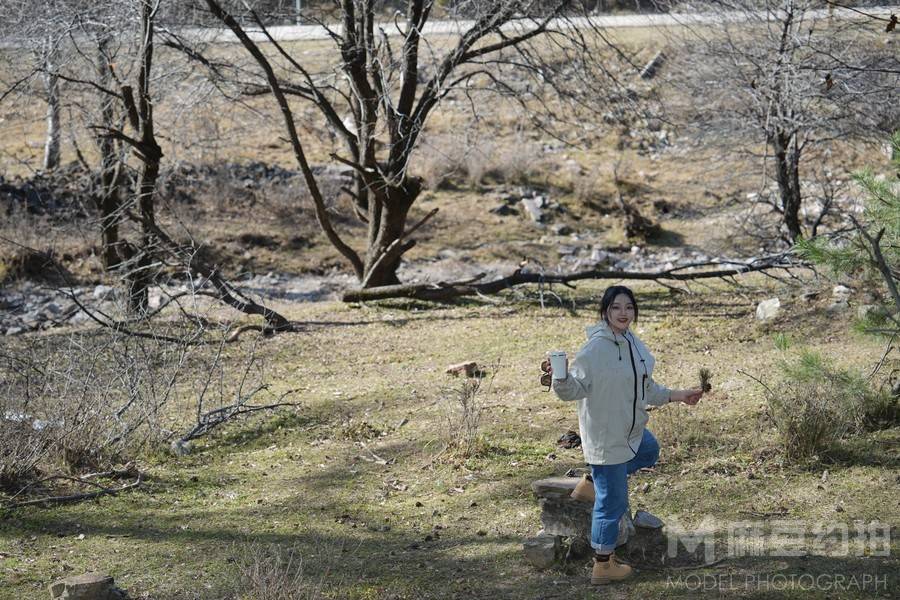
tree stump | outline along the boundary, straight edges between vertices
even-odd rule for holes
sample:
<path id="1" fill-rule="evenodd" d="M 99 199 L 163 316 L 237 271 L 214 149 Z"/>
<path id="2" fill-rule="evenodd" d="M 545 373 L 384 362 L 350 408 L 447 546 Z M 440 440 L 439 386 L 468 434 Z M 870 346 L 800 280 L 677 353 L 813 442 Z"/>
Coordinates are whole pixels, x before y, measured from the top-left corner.
<path id="1" fill-rule="evenodd" d="M 540 569 L 550 566 L 549 557 L 554 556 L 556 561 L 567 552 L 558 549 L 564 538 L 572 538 L 570 545 L 589 546 L 593 504 L 572 499 L 570 495 L 580 479 L 575 477 L 551 477 L 533 482 L 531 487 L 540 502 L 542 531 L 536 538 L 529 538 L 525 543 L 526 559 Z M 617 547 L 618 555 L 632 564 L 651 563 L 659 564 L 665 561 L 668 541 L 663 530 L 663 522 L 642 511 L 637 512 L 633 533 L 620 526 L 620 538 Z M 544 548 L 539 554 L 535 548 Z M 551 544 L 550 537 L 555 538 Z"/>
<path id="2" fill-rule="evenodd" d="M 100 573 L 88 573 L 62 579 L 50 584 L 50 595 L 53 600 L 118 600 L 127 598 L 126 594 L 114 586 L 114 580 L 111 576 Z"/>

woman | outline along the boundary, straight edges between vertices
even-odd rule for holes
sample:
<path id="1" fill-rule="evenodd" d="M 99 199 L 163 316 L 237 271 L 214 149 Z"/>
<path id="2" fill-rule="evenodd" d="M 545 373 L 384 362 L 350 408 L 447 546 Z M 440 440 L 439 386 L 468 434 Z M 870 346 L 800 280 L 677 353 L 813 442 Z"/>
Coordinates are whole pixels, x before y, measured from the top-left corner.
<path id="1" fill-rule="evenodd" d="M 659 452 L 658 443 L 650 431 L 644 428 L 648 420 L 647 406 L 678 402 L 695 405 L 702 395 L 702 390 L 672 390 L 653 382 L 652 375 L 655 360 L 646 347 L 628 328 L 638 317 L 638 307 L 633 292 L 625 286 L 612 286 L 605 291 L 600 306 L 601 323 L 587 329 L 588 340 L 567 370 L 565 378 L 553 380 L 553 389 L 560 399 L 577 401 L 582 446 L 586 462 L 590 465 L 594 490 L 591 542 L 595 552 L 591 583 L 601 584 L 628 577 L 632 571 L 630 566 L 618 563 L 614 555 L 620 519 L 628 509 L 627 476 L 641 468 L 655 465 Z"/>

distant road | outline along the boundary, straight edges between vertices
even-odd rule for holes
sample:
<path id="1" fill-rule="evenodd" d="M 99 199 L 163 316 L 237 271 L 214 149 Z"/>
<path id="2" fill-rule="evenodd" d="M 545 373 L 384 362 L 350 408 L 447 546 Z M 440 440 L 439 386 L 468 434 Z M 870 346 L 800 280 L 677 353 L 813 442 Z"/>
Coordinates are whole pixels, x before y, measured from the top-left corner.
<path id="1" fill-rule="evenodd" d="M 576 17 L 569 19 L 558 19 L 551 22 L 551 27 L 558 29 L 599 27 L 604 28 L 627 28 L 692 24 L 712 24 L 747 20 L 746 13 L 734 12 L 727 15 L 703 13 L 693 14 L 683 13 L 620 15 L 601 15 L 589 17 Z M 330 38 L 328 30 L 320 25 L 290 25 L 268 27 L 269 32 L 276 41 L 323 40 Z M 229 29 L 203 29 L 195 28 L 180 30 L 180 34 L 194 40 L 215 43 L 236 43 L 237 39 Z M 475 22 L 471 20 L 440 20 L 426 23 L 422 35 L 450 35 L 459 34 L 471 28 Z M 865 13 L 885 18 L 898 11 L 897 5 L 860 8 Z M 502 29 L 507 32 L 526 31 L 536 26 L 532 21 L 517 21 L 505 25 Z M 835 7 L 832 13 L 836 19 L 867 18 L 849 9 Z M 400 36 L 405 34 L 392 21 L 378 24 L 389 36 Z M 243 26 L 254 41 L 266 41 L 265 35 L 248 24 Z M 821 9 L 807 12 L 807 18 L 820 19 L 829 17 L 829 9 Z M 342 26 L 336 24 L 330 28 L 335 34 L 342 34 Z M 764 19 L 766 15 L 762 12 L 754 14 L 754 18 Z M 404 22 L 397 21 L 402 26 Z"/>

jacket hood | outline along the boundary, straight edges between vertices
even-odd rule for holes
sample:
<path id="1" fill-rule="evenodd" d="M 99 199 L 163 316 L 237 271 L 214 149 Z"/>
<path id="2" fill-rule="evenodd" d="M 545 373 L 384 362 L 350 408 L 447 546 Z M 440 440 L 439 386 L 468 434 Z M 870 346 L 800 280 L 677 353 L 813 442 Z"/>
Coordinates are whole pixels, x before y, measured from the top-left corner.
<path id="1" fill-rule="evenodd" d="M 596 338 L 604 338 L 614 342 L 618 341 L 617 336 L 605 321 L 601 321 L 600 323 L 586 328 L 586 335 L 589 340 Z"/>

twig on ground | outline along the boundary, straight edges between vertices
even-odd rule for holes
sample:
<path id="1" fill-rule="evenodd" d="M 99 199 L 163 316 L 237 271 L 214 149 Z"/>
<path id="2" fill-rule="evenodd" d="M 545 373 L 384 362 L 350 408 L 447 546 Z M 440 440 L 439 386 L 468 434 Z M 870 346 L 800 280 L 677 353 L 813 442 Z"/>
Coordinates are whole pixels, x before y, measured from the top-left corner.
<path id="1" fill-rule="evenodd" d="M 370 459 L 366 457 L 361 455 L 362 459 L 382 465 L 387 465 L 393 463 L 394 459 L 387 460 L 379 456 L 367 446 L 364 442 L 360 442 L 361 446 L 367 451 L 368 451 L 372 458 Z"/>
<path id="2" fill-rule="evenodd" d="M 121 492 L 136 488 L 143 482 L 143 474 L 139 473 L 135 481 L 121 486 L 117 488 L 103 488 L 101 485 L 99 490 L 95 492 L 84 493 L 61 496 L 50 496 L 36 499 L 4 504 L 2 508 L 8 510 L 28 506 L 72 503 L 90 499 L 94 499 L 106 495 L 115 495 Z M 88 481 L 78 480 L 93 485 L 98 485 Z M 77 478 L 70 478 L 77 480 Z"/>

